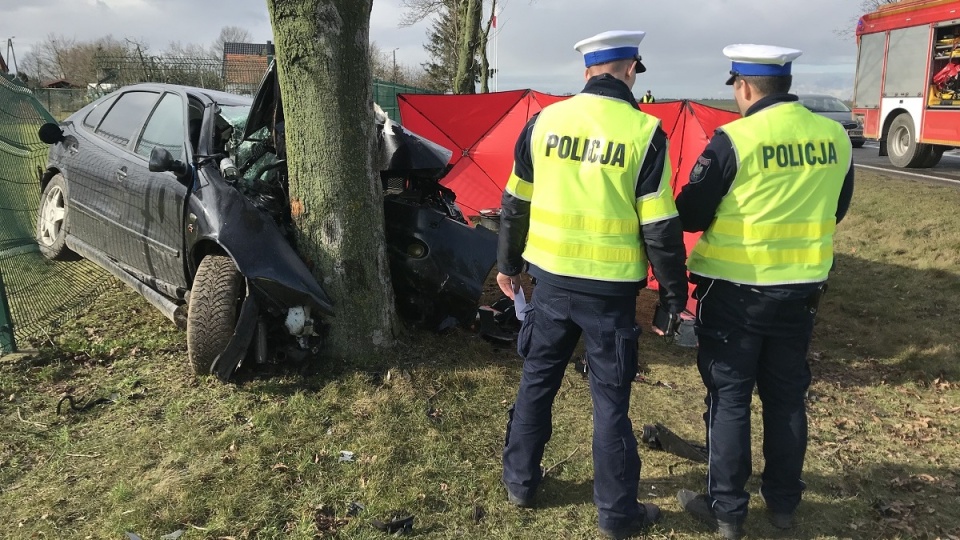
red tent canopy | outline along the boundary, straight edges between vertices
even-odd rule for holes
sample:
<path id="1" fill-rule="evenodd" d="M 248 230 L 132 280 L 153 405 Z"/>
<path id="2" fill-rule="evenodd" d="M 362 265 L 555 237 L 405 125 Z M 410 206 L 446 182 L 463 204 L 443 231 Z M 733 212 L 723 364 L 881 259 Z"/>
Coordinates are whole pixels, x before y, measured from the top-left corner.
<path id="1" fill-rule="evenodd" d="M 513 149 L 521 129 L 532 116 L 548 105 L 567 98 L 526 90 L 472 95 L 446 95 L 400 94 L 398 100 L 402 123 L 406 128 L 451 150 L 453 167 L 442 183 L 456 192 L 456 200 L 466 215 L 476 215 L 483 209 L 499 207 L 502 193 L 513 166 Z M 687 182 L 694 164 L 717 128 L 739 117 L 736 113 L 684 100 L 641 105 L 644 111 L 659 118 L 670 142 L 670 159 L 673 170 L 672 188 L 676 195 Z M 700 235 L 687 233 L 685 243 L 689 252 Z"/>
<path id="2" fill-rule="evenodd" d="M 512 168 L 514 144 L 525 123 L 543 108 L 566 98 L 527 90 L 465 95 L 398 94 L 398 102 L 402 124 L 408 129 L 453 151 L 451 162 L 453 167 L 441 183 L 456 192 L 456 201 L 466 215 L 477 215 L 481 209 L 498 208 L 503 190 Z"/>
<path id="3" fill-rule="evenodd" d="M 402 123 L 406 128 L 451 150 L 453 168 L 441 183 L 455 191 L 458 203 L 467 215 L 476 215 L 482 209 L 499 207 L 501 195 L 512 168 L 514 145 L 521 129 L 532 116 L 548 105 L 567 98 L 526 90 L 471 95 L 398 94 L 398 101 Z M 659 118 L 671 144 L 670 155 L 674 172 L 673 187 L 676 194 L 685 183 L 694 163 L 716 128 L 738 117 L 735 113 L 687 101 L 674 101 L 642 105 L 643 110 Z"/>

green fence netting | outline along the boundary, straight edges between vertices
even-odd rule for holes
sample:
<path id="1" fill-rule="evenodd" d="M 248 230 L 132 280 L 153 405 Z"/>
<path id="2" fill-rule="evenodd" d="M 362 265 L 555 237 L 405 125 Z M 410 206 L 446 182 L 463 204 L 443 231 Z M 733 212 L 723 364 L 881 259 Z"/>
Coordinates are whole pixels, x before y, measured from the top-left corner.
<path id="1" fill-rule="evenodd" d="M 9 305 L 9 312 L 0 317 L 12 331 L 17 343 L 23 344 L 32 338 L 43 335 L 48 329 L 73 316 L 112 283 L 107 274 L 89 261 L 65 262 L 51 262 L 39 254 L 35 239 L 36 216 L 40 199 L 39 174 L 44 168 L 49 147 L 40 140 L 37 134 L 40 125 L 54 120 L 28 89 L 0 75 L 0 274 L 7 300 L 0 299 L 0 310 Z M 11 342 L 4 351 L 14 348 Z"/>
<path id="2" fill-rule="evenodd" d="M 388 114 L 390 119 L 396 122 L 400 122 L 400 117 L 397 98 L 398 93 L 427 94 L 436 94 L 437 92 L 417 87 L 389 82 L 377 79 L 374 79 L 373 86 L 373 100 Z"/>

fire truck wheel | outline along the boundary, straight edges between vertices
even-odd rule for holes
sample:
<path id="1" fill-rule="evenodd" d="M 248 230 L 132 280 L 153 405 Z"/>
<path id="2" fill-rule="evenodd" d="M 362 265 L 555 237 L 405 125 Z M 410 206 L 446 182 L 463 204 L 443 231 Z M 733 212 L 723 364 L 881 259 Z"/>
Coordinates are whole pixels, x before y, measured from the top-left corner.
<path id="1" fill-rule="evenodd" d="M 930 157 L 931 145 L 917 143 L 913 122 L 909 114 L 903 113 L 895 118 L 887 135 L 887 145 L 890 162 L 896 167 L 907 168 L 914 168 L 921 167 Z"/>
<path id="2" fill-rule="evenodd" d="M 946 147 L 941 146 L 931 146 L 931 150 L 927 158 L 920 166 L 922 168 L 931 168 L 937 165 L 941 160 Z"/>

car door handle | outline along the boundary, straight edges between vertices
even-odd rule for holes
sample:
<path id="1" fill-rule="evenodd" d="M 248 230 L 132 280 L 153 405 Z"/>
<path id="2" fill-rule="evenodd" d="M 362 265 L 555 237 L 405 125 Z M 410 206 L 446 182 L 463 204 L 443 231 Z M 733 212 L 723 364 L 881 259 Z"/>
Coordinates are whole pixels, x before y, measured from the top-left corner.
<path id="1" fill-rule="evenodd" d="M 117 179 L 120 183 L 121 182 L 126 179 L 128 173 L 127 172 L 127 168 L 126 166 L 122 166 L 116 171 Z"/>

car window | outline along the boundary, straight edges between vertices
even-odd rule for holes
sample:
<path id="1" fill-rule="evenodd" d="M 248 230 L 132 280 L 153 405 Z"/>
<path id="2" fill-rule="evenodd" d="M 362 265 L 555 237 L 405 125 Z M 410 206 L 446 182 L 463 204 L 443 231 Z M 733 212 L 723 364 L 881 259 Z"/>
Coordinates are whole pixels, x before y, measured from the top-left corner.
<path id="1" fill-rule="evenodd" d="M 121 95 L 98 127 L 96 133 L 107 140 L 122 147 L 126 147 L 139 130 L 158 97 L 157 92 L 133 91 Z"/>
<path id="2" fill-rule="evenodd" d="M 141 137 L 137 144 L 135 152 L 140 155 L 148 158 L 153 148 L 160 146 L 168 150 L 174 159 L 183 159 L 183 146 L 185 139 L 184 109 L 182 99 L 178 94 L 166 93 L 155 108 L 148 121 Z"/>
<path id="3" fill-rule="evenodd" d="M 849 112 L 850 110 L 841 100 L 834 98 L 825 100 L 824 105 L 828 112 Z"/>
<path id="4" fill-rule="evenodd" d="M 849 112 L 850 110 L 841 100 L 831 97 L 813 97 L 806 96 L 799 98 L 802 104 L 813 112 L 821 113 L 840 112 Z"/>
<path id="5" fill-rule="evenodd" d="M 118 96 L 116 95 L 112 95 L 98 104 L 85 116 L 83 123 L 86 127 L 92 128 L 96 128 Z"/>

